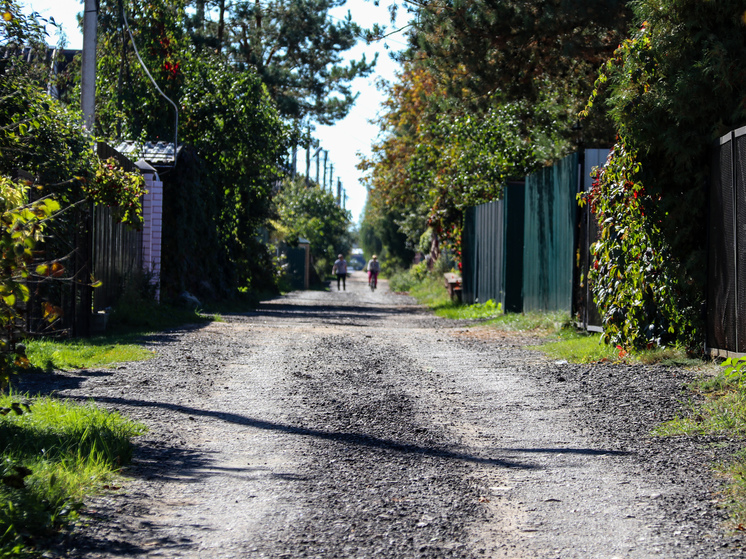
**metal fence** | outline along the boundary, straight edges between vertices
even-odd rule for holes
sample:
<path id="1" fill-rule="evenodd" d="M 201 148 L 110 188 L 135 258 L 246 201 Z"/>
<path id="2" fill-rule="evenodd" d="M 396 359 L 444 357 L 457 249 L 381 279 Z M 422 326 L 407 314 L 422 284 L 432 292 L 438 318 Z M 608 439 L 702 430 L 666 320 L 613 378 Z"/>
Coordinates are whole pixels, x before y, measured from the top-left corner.
<path id="1" fill-rule="evenodd" d="M 573 255 L 575 251 L 579 157 L 575 152 L 551 167 L 544 168 L 526 178 L 526 191 L 523 272 L 523 311 L 571 311 L 573 284 Z"/>
<path id="2" fill-rule="evenodd" d="M 89 256 L 91 263 L 91 272 L 94 279 L 101 282 L 101 286 L 93 290 L 93 312 L 103 310 L 114 305 L 121 295 L 127 282 L 133 279 L 142 269 L 142 231 L 135 230 L 121 223 L 112 209 L 104 206 L 94 206 L 90 220 L 92 232 Z M 139 171 L 134 163 L 106 144 L 98 143 L 98 154 L 101 159 L 115 158 L 125 171 L 132 172 Z"/>
<path id="3" fill-rule="evenodd" d="M 93 208 L 92 265 L 92 274 L 94 279 L 101 282 L 100 286 L 93 290 L 93 312 L 104 310 L 114 305 L 121 295 L 128 281 L 132 280 L 142 269 L 142 232 L 130 228 L 122 224 L 112 213 L 111 207 L 97 206 Z"/>
<path id="4" fill-rule="evenodd" d="M 710 353 L 716 355 L 737 355 L 746 354 L 746 264 L 746 127 L 731 132 L 720 138 L 714 150 L 709 198 L 708 241 L 708 267 L 706 344 Z"/>
<path id="5" fill-rule="evenodd" d="M 120 296 L 126 281 L 142 269 L 142 234 L 120 223 L 110 208 L 83 203 L 73 207 L 48 224 L 46 241 L 38 247 L 37 257 L 40 262 L 57 261 L 65 268 L 64 277 L 55 278 L 32 278 L 27 281 L 31 296 L 25 307 L 25 322 L 28 335 L 75 337 L 91 335 L 91 313 L 112 306 Z M 133 163 L 107 145 L 99 143 L 97 151 L 102 160 L 114 156 L 126 171 L 138 170 Z M 93 289 L 91 279 L 102 281 L 101 287 Z M 51 313 L 60 317 L 51 322 L 47 319 Z"/>
<path id="6" fill-rule="evenodd" d="M 591 169 L 604 163 L 609 151 L 594 149 L 571 155 L 557 163 L 527 177 L 523 183 L 512 183 L 506 187 L 503 199 L 468 209 L 465 213 L 462 253 L 463 295 L 466 303 L 483 302 L 489 299 L 501 302 L 506 312 L 566 310 L 579 317 L 581 322 L 592 329 L 600 326 L 600 319 L 594 305 L 587 280 L 589 261 L 588 252 L 597 230 L 592 216 L 580 213 L 576 198 L 579 190 L 591 188 Z"/>
<path id="7" fill-rule="evenodd" d="M 522 312 L 521 288 L 523 249 L 523 228 L 525 189 L 524 184 L 512 182 L 503 187 L 503 199 L 466 209 L 462 242 L 462 264 L 463 288 L 462 297 L 465 302 L 471 304 L 493 300 L 500 303 L 506 312 Z"/>

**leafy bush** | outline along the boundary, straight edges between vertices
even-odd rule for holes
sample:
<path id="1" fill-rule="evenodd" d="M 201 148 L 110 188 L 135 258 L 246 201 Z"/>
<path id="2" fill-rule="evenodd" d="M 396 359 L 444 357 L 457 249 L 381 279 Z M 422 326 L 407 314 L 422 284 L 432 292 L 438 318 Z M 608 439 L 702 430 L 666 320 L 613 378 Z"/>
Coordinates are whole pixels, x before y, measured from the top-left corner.
<path id="1" fill-rule="evenodd" d="M 583 116 L 603 102 L 620 136 L 609 164 L 601 171 L 598 201 L 609 198 L 600 216 L 602 242 L 595 256 L 605 276 L 594 289 L 610 332 L 609 341 L 631 347 L 677 343 L 697 351 L 703 346 L 698 311 L 704 297 L 706 262 L 707 183 L 711 164 L 711 142 L 734 127 L 742 126 L 746 118 L 746 77 L 737 61 L 746 58 L 746 29 L 742 0 L 703 2 L 695 0 L 642 0 L 631 3 L 637 26 L 603 67 Z"/>
<path id="2" fill-rule="evenodd" d="M 584 199 L 601 225 L 600 239 L 590 247 L 593 259 L 589 276 L 595 300 L 601 313 L 604 330 L 603 339 L 606 343 L 627 348 L 643 349 L 685 343 L 691 347 L 696 346 L 699 318 L 689 295 L 685 272 L 674 257 L 661 231 L 660 224 L 664 217 L 657 211 L 653 198 L 640 181 L 641 166 L 634 152 L 620 140 L 612 151 L 604 168 L 597 176 L 592 188 Z"/>

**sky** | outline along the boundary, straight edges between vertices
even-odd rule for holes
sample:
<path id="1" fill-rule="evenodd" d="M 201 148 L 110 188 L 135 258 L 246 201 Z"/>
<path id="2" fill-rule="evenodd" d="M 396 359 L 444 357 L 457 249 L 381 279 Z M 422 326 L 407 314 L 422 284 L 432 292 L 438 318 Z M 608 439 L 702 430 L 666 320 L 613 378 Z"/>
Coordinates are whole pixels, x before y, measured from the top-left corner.
<path id="1" fill-rule="evenodd" d="M 332 126 L 318 126 L 314 135 L 320 142 L 321 149 L 328 151 L 329 162 L 334 165 L 333 174 L 336 189 L 336 177 L 340 178 L 346 195 L 345 206 L 352 214 L 353 221 L 359 224 L 368 191 L 360 180 L 361 173 L 356 168 L 359 154 L 370 155 L 371 147 L 377 136 L 378 128 L 369 121 L 375 118 L 385 97 L 376 87 L 376 82 L 381 78 L 392 81 L 398 66 L 388 55 L 404 48 L 406 41 L 401 33 L 389 36 L 384 40 L 371 45 L 361 44 L 350 52 L 350 57 L 357 58 L 364 52 L 368 61 L 379 52 L 377 67 L 371 76 L 355 80 L 352 88 L 360 94 L 349 115 Z M 83 0 L 21 0 L 27 11 L 35 11 L 47 18 L 52 17 L 62 28 L 67 38 L 67 48 L 82 48 L 82 36 L 77 24 L 76 15 L 82 12 Z M 385 0 L 381 1 L 379 6 L 375 6 L 373 0 L 348 0 L 346 5 L 332 12 L 332 17 L 342 18 L 350 10 L 353 20 L 364 27 L 377 23 L 392 28 Z M 305 174 L 306 156 L 304 151 L 298 153 L 298 171 Z M 50 44 L 56 44 L 58 37 L 50 27 Z M 315 179 L 315 159 L 311 164 L 311 177 Z"/>

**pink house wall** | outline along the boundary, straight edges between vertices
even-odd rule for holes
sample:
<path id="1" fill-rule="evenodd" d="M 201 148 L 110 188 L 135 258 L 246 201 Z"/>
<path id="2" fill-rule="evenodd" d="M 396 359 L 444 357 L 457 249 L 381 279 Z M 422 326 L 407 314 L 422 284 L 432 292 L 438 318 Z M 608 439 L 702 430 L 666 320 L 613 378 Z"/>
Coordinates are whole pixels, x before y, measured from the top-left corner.
<path id="1" fill-rule="evenodd" d="M 146 188 L 149 192 L 144 196 L 143 205 L 143 233 L 142 237 L 143 249 L 143 270 L 152 273 L 151 283 L 156 286 L 156 299 L 159 300 L 160 296 L 161 250 L 163 201 L 163 184 L 156 173 L 146 171 L 144 175 Z"/>

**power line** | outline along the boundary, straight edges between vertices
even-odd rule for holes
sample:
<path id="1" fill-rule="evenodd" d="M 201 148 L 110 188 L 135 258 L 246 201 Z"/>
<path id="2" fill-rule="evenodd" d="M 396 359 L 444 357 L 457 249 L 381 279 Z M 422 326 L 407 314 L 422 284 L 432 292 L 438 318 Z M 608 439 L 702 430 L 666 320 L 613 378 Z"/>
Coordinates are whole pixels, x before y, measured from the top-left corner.
<path id="1" fill-rule="evenodd" d="M 133 46 L 135 54 L 141 66 L 152 83 L 161 96 L 169 102 L 175 108 L 175 129 L 174 133 L 173 164 L 176 167 L 178 127 L 178 107 L 161 89 L 156 82 L 148 70 L 139 54 L 135 41 L 127 20 L 125 8 L 123 7 L 122 12 L 125 25 Z"/>

